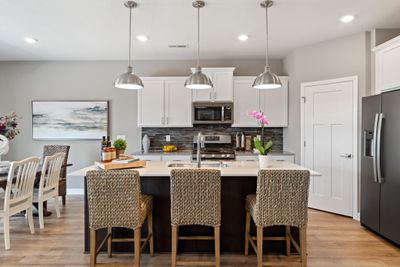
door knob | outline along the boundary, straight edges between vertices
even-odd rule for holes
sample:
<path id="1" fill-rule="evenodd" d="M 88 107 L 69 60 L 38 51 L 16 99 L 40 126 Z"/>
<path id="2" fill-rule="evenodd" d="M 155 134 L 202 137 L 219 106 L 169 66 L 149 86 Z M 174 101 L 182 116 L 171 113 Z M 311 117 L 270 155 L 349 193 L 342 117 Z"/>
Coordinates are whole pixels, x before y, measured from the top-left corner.
<path id="1" fill-rule="evenodd" d="M 339 156 L 341 157 L 350 159 L 351 157 L 352 159 L 352 154 L 343 154 L 341 155 Z"/>

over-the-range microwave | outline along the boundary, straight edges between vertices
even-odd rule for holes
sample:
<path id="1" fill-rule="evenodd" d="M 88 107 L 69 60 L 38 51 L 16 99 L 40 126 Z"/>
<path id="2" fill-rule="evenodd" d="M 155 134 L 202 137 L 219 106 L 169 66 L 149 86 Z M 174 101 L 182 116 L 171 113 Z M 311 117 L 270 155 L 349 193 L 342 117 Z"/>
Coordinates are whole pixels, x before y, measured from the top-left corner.
<path id="1" fill-rule="evenodd" d="M 193 124 L 233 124 L 233 102 L 193 102 Z"/>

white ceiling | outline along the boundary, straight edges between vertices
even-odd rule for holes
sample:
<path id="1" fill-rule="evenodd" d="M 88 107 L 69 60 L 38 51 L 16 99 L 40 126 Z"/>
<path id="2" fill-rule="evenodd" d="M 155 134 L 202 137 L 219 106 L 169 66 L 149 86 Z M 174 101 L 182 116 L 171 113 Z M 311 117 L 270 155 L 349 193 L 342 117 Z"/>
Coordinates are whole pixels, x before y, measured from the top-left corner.
<path id="1" fill-rule="evenodd" d="M 122 5 L 124 0 L 0 0 L 0 60 L 118 60 L 127 58 L 128 10 Z M 400 27 L 400 0 L 275 0 L 275 5 L 270 10 L 270 52 L 272 58 L 282 58 L 295 48 L 376 28 L 393 28 Z M 201 10 L 202 26 L 202 58 L 215 59 L 225 59 L 258 58 L 263 56 L 265 41 L 265 12 L 259 5 L 260 0 L 206 0 L 207 6 Z M 195 59 L 196 37 L 196 10 L 191 7 L 191 0 L 138 0 L 139 7 L 133 11 L 133 25 L 134 35 L 143 34 L 151 38 L 147 43 L 141 43 L 135 39 L 133 45 L 133 59 Z M 339 18 L 346 14 L 356 14 L 356 20 L 349 24 L 340 23 Z M 247 42 L 239 42 L 236 37 L 243 32 L 251 37 Z M 36 38 L 40 41 L 34 45 L 27 44 L 23 39 L 27 36 Z M 169 44 L 188 44 L 189 48 L 184 49 L 168 48 Z"/>

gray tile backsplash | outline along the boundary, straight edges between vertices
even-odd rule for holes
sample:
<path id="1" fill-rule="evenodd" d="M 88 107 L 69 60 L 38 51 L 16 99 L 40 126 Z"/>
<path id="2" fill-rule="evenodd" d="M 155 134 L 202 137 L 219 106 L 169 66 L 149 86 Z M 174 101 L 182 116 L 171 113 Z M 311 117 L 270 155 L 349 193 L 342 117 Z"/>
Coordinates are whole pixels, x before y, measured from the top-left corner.
<path id="1" fill-rule="evenodd" d="M 198 131 L 204 134 L 230 134 L 232 137 L 232 148 L 234 145 L 236 132 L 244 132 L 245 135 L 255 136 L 261 134 L 261 128 L 257 127 L 251 128 L 235 128 L 228 125 L 197 125 L 191 128 L 142 128 L 142 138 L 146 133 L 149 137 L 151 142 L 150 150 L 161 150 L 163 145 L 172 144 L 170 145 L 175 145 L 181 150 L 192 149 L 193 136 L 197 135 Z M 265 140 L 269 140 L 272 139 L 273 143 L 273 151 L 283 151 L 283 128 L 265 128 Z M 171 135 L 171 142 L 166 142 L 166 135 Z"/>

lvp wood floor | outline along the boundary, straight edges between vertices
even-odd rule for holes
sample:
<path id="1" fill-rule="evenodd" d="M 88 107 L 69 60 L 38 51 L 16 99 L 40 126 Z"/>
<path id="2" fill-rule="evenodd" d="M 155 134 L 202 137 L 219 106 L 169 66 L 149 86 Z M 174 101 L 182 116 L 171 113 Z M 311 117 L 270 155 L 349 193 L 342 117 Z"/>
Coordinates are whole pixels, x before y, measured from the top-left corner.
<path id="1" fill-rule="evenodd" d="M 89 260 L 89 255 L 83 253 L 83 196 L 69 196 L 67 202 L 67 206 L 62 209 L 62 218 L 58 219 L 55 215 L 45 218 L 45 227 L 42 231 L 38 229 L 38 218 L 35 218 L 36 233 L 31 236 L 25 217 L 14 217 L 10 224 L 11 248 L 8 252 L 4 250 L 2 223 L 0 227 L 0 266 L 88 266 Z M 361 227 L 358 222 L 348 218 L 318 211 L 310 210 L 309 215 L 308 240 L 308 266 L 323 267 L 348 267 L 400 266 L 400 249 L 392 245 Z M 254 255 L 248 257 L 226 254 L 222 256 L 222 266 L 239 267 L 256 266 L 256 259 Z M 145 253 L 142 257 L 142 266 L 170 266 L 170 254 L 156 254 L 153 259 Z M 266 258 L 274 263 L 290 263 L 298 267 L 298 257 L 292 257 L 288 261 L 284 255 L 280 257 L 270 255 Z M 117 262 L 113 266 L 118 266 L 132 262 L 132 255 L 118 255 L 110 260 Z M 205 258 L 208 256 L 190 255 L 184 256 L 193 259 Z M 99 261 L 111 262 L 103 255 L 99 255 Z M 49 209 L 53 207 L 50 202 Z"/>

